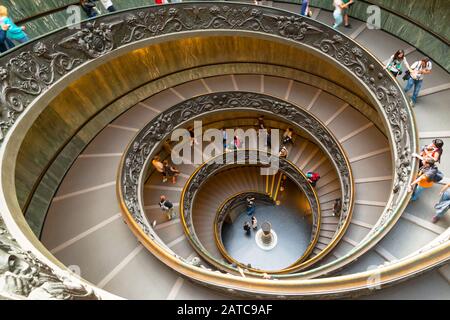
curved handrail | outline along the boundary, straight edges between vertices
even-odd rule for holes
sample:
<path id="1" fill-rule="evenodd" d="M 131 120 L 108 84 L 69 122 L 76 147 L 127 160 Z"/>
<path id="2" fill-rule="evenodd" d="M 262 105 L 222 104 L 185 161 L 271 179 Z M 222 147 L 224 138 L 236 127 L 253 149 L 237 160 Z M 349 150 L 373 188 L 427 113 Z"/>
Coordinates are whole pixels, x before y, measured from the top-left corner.
<path id="1" fill-rule="evenodd" d="M 392 14 L 401 18 L 425 31 L 429 33 L 447 45 L 450 45 L 450 41 L 446 38 L 440 34 L 430 28 L 419 21 L 412 18 L 396 10 L 392 9 L 381 3 L 374 3 L 369 0 L 358 0 L 352 5 L 357 7 L 359 2 L 365 3 L 369 5 L 375 5 L 382 10 Z M 299 3 L 287 0 L 283 1 L 277 0 L 273 0 L 273 2 L 293 4 L 299 5 L 297 4 Z M 324 8 L 319 6 L 312 2 L 309 6 L 317 8 Z"/>
<path id="2" fill-rule="evenodd" d="M 307 179 L 303 172 L 294 165 L 289 160 L 281 158 L 267 152 L 259 150 L 248 150 L 243 149 L 227 152 L 210 159 L 197 168 L 187 181 L 181 195 L 180 206 L 180 214 L 185 232 L 188 239 L 196 251 L 208 261 L 219 269 L 227 268 L 229 272 L 229 267 L 221 262 L 210 254 L 208 252 L 196 235 L 195 228 L 192 221 L 192 209 L 195 199 L 197 193 L 208 179 L 221 171 L 231 167 L 250 164 L 259 166 L 266 165 L 270 162 L 269 158 L 273 159 L 276 158 L 278 162 L 278 170 L 289 177 L 303 192 L 306 196 L 312 211 L 313 219 L 313 227 L 310 244 L 307 249 L 304 255 L 291 265 L 281 270 L 268 271 L 244 266 L 238 262 L 236 264 L 254 273 L 266 273 L 275 274 L 282 273 L 297 269 L 297 265 L 305 259 L 307 255 L 311 252 L 319 237 L 320 223 L 320 205 L 317 194 Z M 232 155 L 238 159 L 238 163 L 227 163 L 226 161 Z"/>
<path id="3" fill-rule="evenodd" d="M 152 38 L 179 31 L 212 30 L 246 31 L 258 35 L 262 35 L 301 46 L 325 57 L 347 71 L 363 86 L 368 90 L 387 127 L 394 157 L 394 187 L 386 209 L 374 229 L 365 240 L 343 257 L 322 267 L 320 274 L 325 273 L 364 253 L 382 238 L 392 227 L 401 214 L 409 199 L 405 186 L 411 182 L 418 160 L 411 160 L 411 153 L 417 149 L 417 134 L 412 113 L 405 96 L 395 79 L 384 69 L 382 64 L 374 56 L 342 34 L 316 21 L 277 9 L 232 3 L 210 3 L 200 2 L 136 9 L 100 17 L 81 24 L 81 30 L 61 29 L 17 48 L 9 54 L 0 57 L 0 98 L 2 109 L 0 141 L 2 150 L 10 140 L 9 132 L 15 125 L 22 113 L 42 97 L 45 91 L 78 68 L 129 44 L 148 38 Z M 167 263 L 183 274 L 195 276 L 185 264 L 174 265 L 172 260 L 158 248 L 147 242 L 146 246 L 155 249 L 155 254 L 161 259 L 167 258 Z M 440 256 L 441 261 L 447 257 L 440 250 L 432 252 Z M 7 215 L 9 211 L 7 205 L 2 205 L 2 214 Z M 150 21 L 141 18 L 150 15 L 158 17 Z M 131 228 L 144 241 L 136 227 Z M 205 276 L 210 280 L 214 282 L 215 277 Z M 431 262 L 422 269 L 430 268 Z M 1 203 L 6 201 L 3 194 Z M 417 260 L 428 258 L 420 256 Z M 13 224 L 11 217 L 8 223 Z"/>
<path id="4" fill-rule="evenodd" d="M 360 0 L 354 4 L 356 5 L 361 2 L 371 5 L 375 5 L 385 11 L 401 18 L 425 31 L 429 33 L 439 40 L 447 45 L 450 45 L 450 40 L 417 20 L 410 17 L 396 10 L 390 8 L 382 4 L 378 3 L 374 3 L 368 0 Z M 50 14 L 64 10 L 71 6 L 79 4 L 79 1 L 73 1 L 71 3 L 56 7 L 49 10 L 32 15 L 24 17 L 24 18 L 16 21 L 16 24 L 20 25 L 41 17 L 46 16 Z M 272 2 L 299 4 L 291 1 L 280 1 L 275 0 Z M 135 6 L 127 6 L 126 9 L 130 9 L 135 8 Z M 315 4 L 311 4 L 312 7 L 317 7 L 313 5 Z M 126 6 L 126 2 L 124 5 Z"/>

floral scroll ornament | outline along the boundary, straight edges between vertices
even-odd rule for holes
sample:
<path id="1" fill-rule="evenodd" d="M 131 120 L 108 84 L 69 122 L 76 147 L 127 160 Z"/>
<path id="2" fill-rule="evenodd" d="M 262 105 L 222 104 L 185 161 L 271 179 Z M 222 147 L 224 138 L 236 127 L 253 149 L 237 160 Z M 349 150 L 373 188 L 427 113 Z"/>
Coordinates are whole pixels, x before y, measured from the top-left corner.
<path id="1" fill-rule="evenodd" d="M 165 33 L 178 32 L 184 30 L 190 30 L 194 28 L 194 24 L 189 24 L 180 17 L 180 10 L 176 8 L 160 8 L 156 10 L 141 11 L 135 14 L 128 14 L 125 18 L 126 25 L 129 31 L 128 35 L 121 40 L 121 43 L 129 43 L 133 41 L 139 40 L 147 36 L 154 36 Z"/>
<path id="2" fill-rule="evenodd" d="M 322 30 L 309 24 L 302 19 L 304 18 L 292 16 L 286 17 L 288 16 L 276 16 L 277 21 L 278 31 L 282 36 L 298 41 L 300 41 L 304 39 L 306 35 L 311 34 L 322 34 L 323 32 Z"/>
<path id="3" fill-rule="evenodd" d="M 97 58 L 113 50 L 114 46 L 113 32 L 113 28 L 123 23 L 123 20 L 110 23 L 104 23 L 102 22 L 98 24 L 94 22 L 90 22 L 86 23 L 85 27 L 74 34 L 63 39 L 57 44 L 64 48 L 75 49 L 83 52 L 90 58 Z"/>

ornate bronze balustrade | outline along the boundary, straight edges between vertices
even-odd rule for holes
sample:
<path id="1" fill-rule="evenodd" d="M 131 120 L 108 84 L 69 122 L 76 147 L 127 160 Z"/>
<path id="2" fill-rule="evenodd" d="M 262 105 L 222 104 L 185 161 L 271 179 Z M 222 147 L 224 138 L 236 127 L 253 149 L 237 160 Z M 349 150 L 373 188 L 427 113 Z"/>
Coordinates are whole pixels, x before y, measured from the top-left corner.
<path id="1" fill-rule="evenodd" d="M 357 257 L 369 249 L 386 234 L 400 216 L 409 199 L 405 186 L 411 182 L 417 161 L 411 159 L 411 153 L 417 149 L 417 136 L 413 116 L 401 88 L 379 61 L 363 48 L 342 34 L 316 21 L 278 9 L 233 3 L 214 3 L 198 2 L 135 9 L 101 17 L 82 23 L 79 29 L 67 28 L 58 30 L 21 46 L 0 58 L 0 149 L 3 155 L 10 140 L 22 117 L 43 97 L 47 91 L 88 64 L 133 44 L 149 39 L 187 32 L 208 31 L 229 34 L 245 32 L 249 35 L 262 36 L 297 45 L 321 55 L 347 71 L 369 92 L 388 130 L 394 161 L 394 182 L 391 196 L 381 218 L 366 238 L 348 254 L 308 275 L 313 276 L 323 274 Z M 9 218 L 10 212 L 2 194 L 1 216 Z M 136 218 L 139 211 L 132 203 L 126 201 L 125 206 Z M 133 185 L 126 187 L 126 194 L 130 191 L 138 192 L 136 179 Z M 0 237 L 10 237 L 11 230 L 5 229 Z M 171 119 L 167 118 L 162 124 L 166 125 Z M 144 222 L 139 225 L 146 231 Z M 12 225 L 14 219 L 8 219 Z"/>

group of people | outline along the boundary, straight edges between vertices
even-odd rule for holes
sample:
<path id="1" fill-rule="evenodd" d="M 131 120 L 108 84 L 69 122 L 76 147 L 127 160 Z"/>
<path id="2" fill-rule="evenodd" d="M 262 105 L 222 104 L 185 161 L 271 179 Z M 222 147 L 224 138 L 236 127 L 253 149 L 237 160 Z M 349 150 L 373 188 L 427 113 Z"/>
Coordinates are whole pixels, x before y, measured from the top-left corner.
<path id="1" fill-rule="evenodd" d="M 155 156 L 152 161 L 152 164 L 156 171 L 157 171 L 162 174 L 162 182 L 164 183 L 168 181 L 169 179 L 174 185 L 177 181 L 177 178 L 180 172 L 176 167 L 171 164 L 170 164 L 168 160 L 163 160 L 162 162 L 160 156 Z"/>
<path id="2" fill-rule="evenodd" d="M 417 98 L 421 89 L 424 78 L 424 75 L 432 73 L 432 63 L 428 57 L 424 57 L 420 60 L 416 61 L 411 65 L 407 61 L 404 50 L 397 50 L 390 58 L 387 63 L 385 67 L 394 77 L 396 77 L 403 74 L 403 70 L 405 69 L 403 80 L 407 81 L 406 85 L 404 89 L 405 93 L 409 92 L 413 88 L 413 93 L 411 99 L 411 105 L 414 106 L 417 100 Z"/>
<path id="3" fill-rule="evenodd" d="M 443 151 L 444 142 L 440 139 L 434 139 L 431 144 L 424 146 L 421 150 L 420 154 L 412 154 L 420 160 L 419 164 L 420 168 L 416 178 L 408 188 L 408 191 L 412 193 L 411 201 L 416 201 L 424 191 L 433 187 L 435 183 L 441 182 L 445 175 L 438 169 L 437 164 L 440 162 Z M 450 208 L 450 189 L 449 191 L 450 184 L 446 184 L 440 191 L 441 196 L 439 201 L 435 206 L 436 211 L 434 216 L 432 218 L 432 222 L 435 223 L 444 216 L 444 215 Z"/>
<path id="4" fill-rule="evenodd" d="M 251 221 L 245 221 L 244 225 L 243 226 L 244 232 L 245 230 L 246 235 L 249 235 L 252 229 L 256 231 L 258 226 L 257 225 L 257 220 L 255 216 L 252 216 Z"/>
<path id="5" fill-rule="evenodd" d="M 248 216 L 251 216 L 251 220 L 244 223 L 243 228 L 247 235 L 250 234 L 250 229 L 256 230 L 257 228 L 257 220 L 254 214 L 255 214 L 256 207 L 255 198 L 251 196 L 247 196 L 249 197 L 246 197 L 246 212 Z"/>
<path id="6" fill-rule="evenodd" d="M 27 42 L 29 38 L 25 32 L 25 26 L 17 26 L 12 19 L 8 16 L 8 9 L 4 6 L 0 6 L 0 54 L 15 46 L 14 42 L 19 44 Z"/>

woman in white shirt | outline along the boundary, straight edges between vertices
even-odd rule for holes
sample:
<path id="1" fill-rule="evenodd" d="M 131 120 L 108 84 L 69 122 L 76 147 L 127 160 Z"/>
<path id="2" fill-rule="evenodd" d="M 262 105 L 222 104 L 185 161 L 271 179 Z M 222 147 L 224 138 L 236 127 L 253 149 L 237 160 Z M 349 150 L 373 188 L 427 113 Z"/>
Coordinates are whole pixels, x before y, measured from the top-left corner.
<path id="1" fill-rule="evenodd" d="M 402 68 L 403 64 L 409 71 L 410 67 L 405 57 L 404 51 L 403 50 L 399 50 L 393 55 L 392 55 L 386 65 L 386 69 L 390 71 L 395 78 L 403 72 Z"/>

